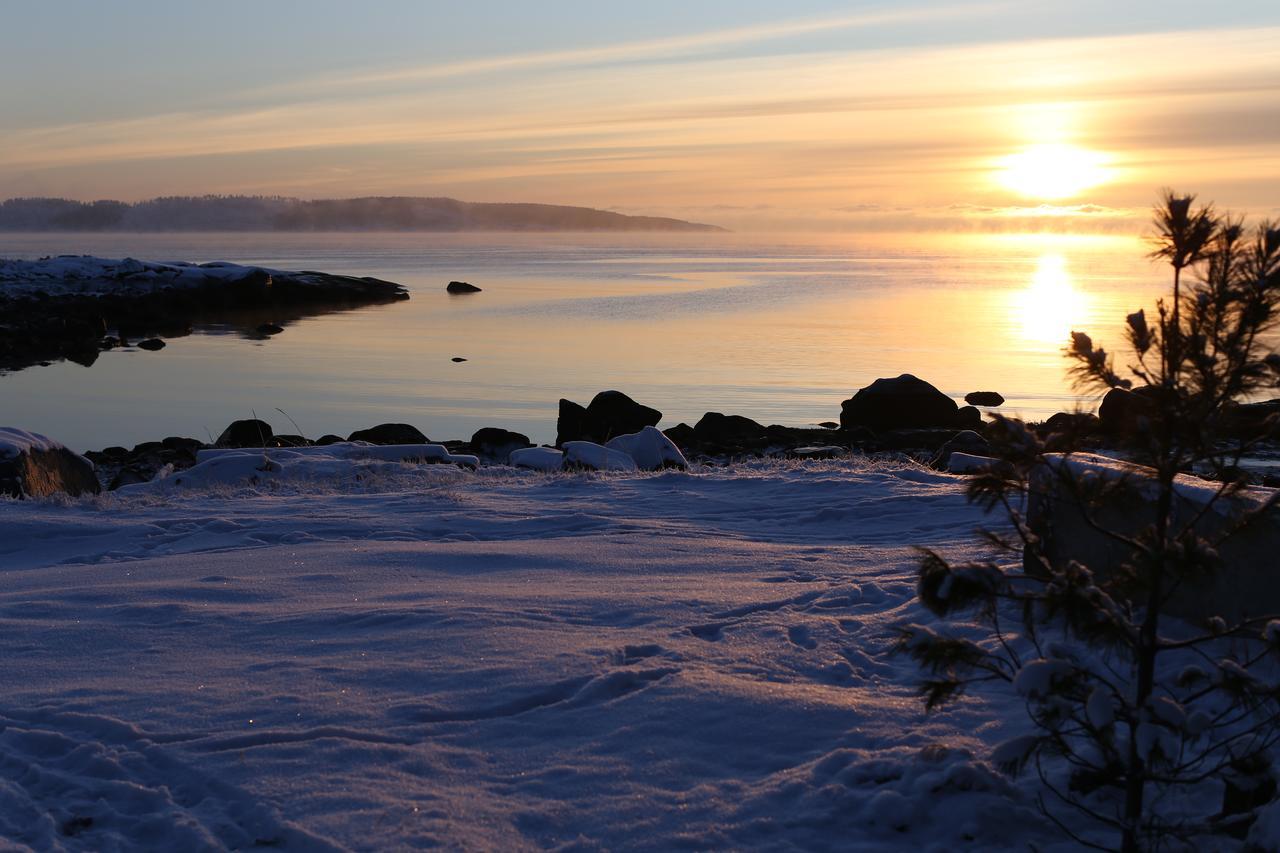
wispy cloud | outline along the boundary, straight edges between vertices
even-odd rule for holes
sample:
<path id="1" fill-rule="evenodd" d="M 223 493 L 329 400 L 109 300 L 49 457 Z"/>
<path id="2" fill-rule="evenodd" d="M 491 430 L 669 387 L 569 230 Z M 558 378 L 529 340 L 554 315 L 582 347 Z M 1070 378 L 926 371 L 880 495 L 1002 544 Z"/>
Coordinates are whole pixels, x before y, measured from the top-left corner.
<path id="1" fill-rule="evenodd" d="M 1049 218 L 991 183 L 993 158 L 1050 132 L 1113 154 L 1120 179 L 1083 199 L 1072 217 L 1101 220 L 1104 212 L 1146 203 L 1153 187 L 1168 182 L 1200 189 L 1238 206 L 1256 205 L 1280 177 L 1273 141 L 1280 124 L 1266 107 L 1280 94 L 1280 27 L 834 50 L 826 37 L 809 46 L 805 36 L 950 16 L 984 15 L 1004 4 L 973 4 L 942 9 L 921 7 L 831 18 L 802 20 L 565 51 L 536 52 L 308 80 L 239 103 L 126 120 L 91 121 L 0 132 L 0 196 L 14 189 L 130 197 L 246 187 L 262 191 L 305 194 L 434 193 L 474 198 L 542 200 L 654 211 L 720 204 L 727 210 L 824 211 L 841 216 L 901 214 L 969 203 L 1005 219 Z M 773 40 L 768 50 L 736 49 Z"/>
<path id="2" fill-rule="evenodd" d="M 962 3 L 948 6 L 924 5 L 837 16 L 777 21 L 757 25 L 726 28 L 688 35 L 622 42 L 584 48 L 484 57 L 470 60 L 387 69 L 359 74 L 336 74 L 273 89 L 282 92 L 320 87 L 328 90 L 378 86 L 395 83 L 418 82 L 498 72 L 553 68 L 568 68 L 601 64 L 616 64 L 694 56 L 712 50 L 814 34 L 924 21 L 935 22 L 993 14 L 1012 8 L 1015 4 L 1005 0 L 999 2 Z"/>

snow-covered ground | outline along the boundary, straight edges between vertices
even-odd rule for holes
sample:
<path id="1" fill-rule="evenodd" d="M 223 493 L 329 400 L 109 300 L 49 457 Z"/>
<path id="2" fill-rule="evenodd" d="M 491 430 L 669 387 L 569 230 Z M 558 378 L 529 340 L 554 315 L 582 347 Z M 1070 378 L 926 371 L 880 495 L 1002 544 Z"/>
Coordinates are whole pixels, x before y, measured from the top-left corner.
<path id="1" fill-rule="evenodd" d="M 914 599 L 915 544 L 971 552 L 978 511 L 965 503 L 962 479 L 902 463 L 843 460 L 658 473 L 550 474 L 524 470 L 388 463 L 249 487 L 223 484 L 67 501 L 0 501 L 0 840 L 37 849 L 196 849 L 204 846 L 382 850 L 433 845 L 472 849 L 659 849 L 1026 850 L 1030 840 L 1055 850 L 1054 836 L 1037 817 L 1031 792 L 995 773 L 983 759 L 992 745 L 1020 732 L 1022 705 L 997 691 L 926 716 L 917 696 L 914 664 L 887 654 L 896 623 L 933 621 Z"/>

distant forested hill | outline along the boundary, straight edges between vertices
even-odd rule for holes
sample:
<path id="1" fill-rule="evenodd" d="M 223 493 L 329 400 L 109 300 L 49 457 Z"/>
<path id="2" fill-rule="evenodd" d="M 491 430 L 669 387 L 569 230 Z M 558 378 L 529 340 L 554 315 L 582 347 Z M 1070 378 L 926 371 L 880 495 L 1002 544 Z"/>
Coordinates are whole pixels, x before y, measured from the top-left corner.
<path id="1" fill-rule="evenodd" d="M 300 200 L 291 197 L 212 196 L 166 197 L 131 203 L 108 200 L 89 202 L 44 198 L 15 198 L 0 202 L 0 230 L 15 231 L 317 231 L 340 230 L 448 231 L 721 231 L 719 227 L 662 217 L 630 216 L 584 207 L 515 203 L 470 203 L 448 198 L 408 197 L 373 197 L 325 200 Z"/>

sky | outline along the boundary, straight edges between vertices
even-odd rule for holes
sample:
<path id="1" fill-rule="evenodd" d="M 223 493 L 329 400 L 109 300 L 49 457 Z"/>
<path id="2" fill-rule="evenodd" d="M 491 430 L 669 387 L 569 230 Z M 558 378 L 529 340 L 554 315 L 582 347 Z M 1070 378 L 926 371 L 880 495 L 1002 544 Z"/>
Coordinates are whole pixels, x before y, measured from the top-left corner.
<path id="1" fill-rule="evenodd" d="M 1245 0 L 1222 4 L 1134 0 L 878 3 L 647 0 L 642 4 L 587 2 L 243 2 L 193 3 L 6 0 L 0 95 L 0 196 L 139 199 L 162 195 L 271 194 L 316 198 L 374 195 L 442 195 L 473 201 L 532 201 L 674 216 L 744 229 L 1016 229 L 1124 230 L 1145 219 L 1160 187 L 1169 186 L 1253 215 L 1280 215 L 1280 3 Z"/>

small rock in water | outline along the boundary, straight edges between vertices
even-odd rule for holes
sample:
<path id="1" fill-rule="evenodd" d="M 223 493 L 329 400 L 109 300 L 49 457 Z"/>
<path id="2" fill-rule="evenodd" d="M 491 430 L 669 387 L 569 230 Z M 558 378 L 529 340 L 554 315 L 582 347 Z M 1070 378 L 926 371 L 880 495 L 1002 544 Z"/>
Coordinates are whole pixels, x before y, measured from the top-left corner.
<path id="1" fill-rule="evenodd" d="M 285 331 L 283 327 L 274 323 L 263 323 L 256 328 L 257 333 L 264 336 L 270 336 L 279 334 Z"/>
<path id="2" fill-rule="evenodd" d="M 996 407 L 1000 406 L 1005 402 L 1005 398 L 999 393 L 994 391 L 976 391 L 966 394 L 964 399 L 967 404 L 975 406 L 992 407 Z"/>
<path id="3" fill-rule="evenodd" d="M 455 363 L 460 363 L 465 362 L 469 359 L 462 357 L 455 357 L 457 356 L 451 358 L 451 361 Z"/>
<path id="4" fill-rule="evenodd" d="M 839 423 L 831 421 L 818 422 L 817 426 L 827 429 L 839 429 L 840 425 Z"/>
<path id="5" fill-rule="evenodd" d="M 151 338 L 142 340 L 137 343 L 138 348 L 149 351 L 157 351 L 164 348 L 166 345 L 164 341 L 157 338 Z"/>
<path id="6" fill-rule="evenodd" d="M 450 281 L 447 286 L 447 292 L 451 294 L 464 294 L 481 292 L 482 289 L 467 282 L 457 281 Z"/>

